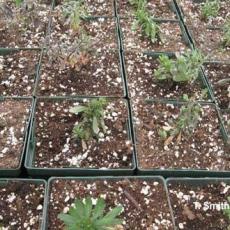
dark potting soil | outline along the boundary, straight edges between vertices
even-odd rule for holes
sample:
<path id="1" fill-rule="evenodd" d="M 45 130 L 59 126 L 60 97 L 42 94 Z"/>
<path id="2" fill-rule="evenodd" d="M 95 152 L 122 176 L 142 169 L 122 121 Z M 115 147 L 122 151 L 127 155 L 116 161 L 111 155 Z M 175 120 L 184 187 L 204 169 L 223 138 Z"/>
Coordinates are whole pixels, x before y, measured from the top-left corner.
<path id="1" fill-rule="evenodd" d="M 8 99 L 0 101 L 0 160 L 0 168 L 7 169 L 11 168 L 12 169 L 17 168 L 21 159 L 27 125 L 31 103 L 31 100 L 24 100 Z"/>
<path id="2" fill-rule="evenodd" d="M 206 75 L 212 86 L 214 91 L 214 94 L 217 100 L 218 100 L 218 104 L 221 109 L 230 109 L 230 65 L 218 64 L 206 64 L 205 67 L 205 71 Z M 224 80 L 225 79 L 229 79 L 229 82 L 223 83 L 219 82 L 222 80 Z"/>
<path id="3" fill-rule="evenodd" d="M 73 68 L 61 68 L 61 63 L 58 58 L 53 60 L 55 62 L 49 61 L 49 57 L 45 55 L 42 61 L 42 67 L 40 79 L 38 86 L 37 95 L 47 96 L 54 95 L 72 95 L 103 96 L 114 96 L 121 97 L 125 95 L 122 75 L 119 54 L 115 51 L 108 51 L 110 50 L 98 53 L 93 52 L 89 53 L 88 61 L 83 65 L 81 69 L 77 70 Z"/>
<path id="4" fill-rule="evenodd" d="M 19 52 L 8 54 L 0 57 L 0 96 L 32 96 L 33 92 L 36 75 L 36 66 L 39 60 L 39 51 L 19 51 Z"/>
<path id="5" fill-rule="evenodd" d="M 0 181 L 0 226 L 4 229 L 20 230 L 25 229 L 29 229 L 40 230 L 41 228 L 42 217 L 45 187 L 43 183 L 41 184 L 36 184 L 31 182 L 25 181 L 6 181 Z"/>
<path id="6" fill-rule="evenodd" d="M 176 226 L 178 229 L 191 230 L 199 230 L 197 229 L 208 230 L 212 229 L 219 230 L 227 230 L 230 224 L 228 217 L 223 213 L 223 207 L 221 210 L 221 205 L 228 204 L 228 197 L 230 196 L 229 183 L 222 182 L 216 183 L 211 183 L 213 182 L 206 183 L 205 178 L 203 181 L 198 183 L 194 182 L 186 183 L 173 181 L 168 183 L 169 189 L 170 199 L 175 218 Z"/>
<path id="7" fill-rule="evenodd" d="M 58 214 L 67 211 L 76 198 L 83 199 L 89 196 L 95 199 L 101 197 L 105 199 L 107 205 L 106 207 L 106 211 L 118 205 L 122 205 L 124 209 L 120 217 L 123 219 L 122 229 L 127 230 L 144 230 L 157 229 L 162 230 L 173 229 L 170 213 L 165 190 L 163 184 L 157 180 L 126 179 L 114 180 L 94 180 L 90 181 L 84 180 L 80 181 L 74 180 L 57 179 L 57 180 L 52 181 L 49 204 L 49 229 L 55 230 L 60 229 L 64 229 L 63 223 L 57 218 Z"/>

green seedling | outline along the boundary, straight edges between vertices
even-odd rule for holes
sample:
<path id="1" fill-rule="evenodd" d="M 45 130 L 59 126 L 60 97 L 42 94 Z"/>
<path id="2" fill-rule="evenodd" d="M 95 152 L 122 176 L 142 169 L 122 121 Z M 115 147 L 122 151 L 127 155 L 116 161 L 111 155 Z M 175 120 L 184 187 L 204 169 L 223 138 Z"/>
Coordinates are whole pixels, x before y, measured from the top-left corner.
<path id="1" fill-rule="evenodd" d="M 174 59 L 170 59 L 167 55 L 161 55 L 158 60 L 159 60 L 159 66 L 154 72 L 154 77 L 159 81 L 168 81 L 168 83 L 173 82 L 190 82 L 190 83 L 194 81 L 198 78 L 200 69 L 204 61 L 204 56 L 199 51 L 195 50 L 191 51 L 187 51 L 185 54 L 177 56 L 175 60 Z"/>
<path id="2" fill-rule="evenodd" d="M 181 106 L 179 115 L 174 123 L 171 120 L 171 125 L 166 127 L 164 127 L 158 131 L 159 136 L 163 139 L 165 140 L 164 145 L 168 145 L 172 142 L 174 138 L 176 138 L 178 144 L 181 140 L 182 136 L 191 136 L 198 124 L 202 113 L 202 107 L 194 98 L 190 98 L 189 99 L 187 95 L 184 95 L 183 98 L 186 102 L 186 104 L 182 106 Z"/>
<path id="3" fill-rule="evenodd" d="M 206 2 L 201 7 L 201 11 L 202 17 L 206 20 L 211 17 L 216 17 L 218 15 L 220 8 L 220 1 L 218 0 L 206 0 Z"/>
<path id="4" fill-rule="evenodd" d="M 139 26 L 141 28 L 142 32 L 146 37 L 150 39 L 153 44 L 159 40 L 160 40 L 160 27 L 158 23 L 154 21 L 150 14 L 145 7 L 141 6 L 143 7 L 138 8 L 135 13 L 135 17 L 136 17 L 133 25 L 132 28 L 135 32 Z"/>
<path id="5" fill-rule="evenodd" d="M 104 134 L 106 130 L 104 120 L 104 110 L 107 104 L 107 103 L 106 99 L 102 98 L 98 98 L 100 99 L 92 99 L 87 105 L 83 106 L 78 106 L 70 108 L 70 112 L 81 116 L 81 121 L 78 123 L 76 123 L 73 129 L 73 137 L 77 139 L 79 139 L 83 141 L 87 141 L 91 138 L 98 137 L 99 132 L 104 132 Z"/>
<path id="6" fill-rule="evenodd" d="M 93 205 L 93 201 L 92 198 L 88 197 L 82 201 L 78 199 L 75 200 L 74 206 L 70 208 L 69 212 L 66 214 L 63 213 L 58 215 L 58 218 L 64 222 L 66 230 L 109 230 L 115 229 L 116 226 L 121 225 L 122 221 L 118 216 L 120 215 L 123 209 L 123 207 L 122 206 L 118 206 L 112 209 L 107 213 L 105 213 L 106 204 L 104 199 L 100 198 L 98 198 L 95 205 Z"/>
<path id="7" fill-rule="evenodd" d="M 69 27 L 75 31 L 78 31 L 80 27 L 81 19 L 86 17 L 87 16 L 87 12 L 84 3 L 84 1 L 82 0 L 76 1 L 73 0 L 63 3 L 62 12 L 65 19 L 66 17 L 67 22 L 66 23 L 71 26 Z"/>
<path id="8" fill-rule="evenodd" d="M 227 20 L 226 21 L 223 27 L 223 34 L 224 32 L 223 37 L 223 42 L 222 42 L 224 47 L 230 47 L 230 18 Z"/>

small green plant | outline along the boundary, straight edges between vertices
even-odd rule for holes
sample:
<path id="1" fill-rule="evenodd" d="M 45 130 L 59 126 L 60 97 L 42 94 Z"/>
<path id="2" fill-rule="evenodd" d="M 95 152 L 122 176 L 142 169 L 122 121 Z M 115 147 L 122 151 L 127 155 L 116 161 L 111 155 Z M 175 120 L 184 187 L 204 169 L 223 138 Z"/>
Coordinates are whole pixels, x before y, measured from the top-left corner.
<path id="1" fill-rule="evenodd" d="M 104 114 L 104 110 L 107 104 L 107 103 L 106 99 L 102 98 L 98 98 L 100 99 L 93 99 L 85 106 L 78 106 L 70 108 L 70 112 L 75 114 L 77 115 L 81 115 L 82 119 L 79 123 L 76 123 L 73 129 L 73 134 L 74 138 L 79 139 L 86 141 L 90 139 L 90 138 L 97 137 L 100 131 L 105 133 Z"/>
<path id="2" fill-rule="evenodd" d="M 177 56 L 175 60 L 174 59 L 170 59 L 167 55 L 161 55 L 158 60 L 159 60 L 159 66 L 154 72 L 154 76 L 158 81 L 179 82 L 192 82 L 196 80 L 198 78 L 199 74 L 200 67 L 201 67 L 204 61 L 204 56 L 199 51 L 195 50 L 191 51 L 187 51 L 185 54 Z"/>
<path id="3" fill-rule="evenodd" d="M 62 11 L 64 18 L 68 21 L 65 23 L 71 26 L 69 27 L 75 31 L 78 31 L 80 27 L 81 19 L 86 17 L 87 16 L 87 12 L 84 3 L 84 1 L 82 0 L 74 1 L 76 0 L 72 0 L 70 1 L 64 2 L 62 7 Z"/>
<path id="4" fill-rule="evenodd" d="M 220 8 L 220 1 L 218 0 L 206 0 L 206 2 L 201 7 L 201 11 L 202 17 L 206 20 L 211 17 L 216 17 L 218 15 Z"/>
<path id="5" fill-rule="evenodd" d="M 147 9 L 145 5 L 141 5 L 140 8 L 139 6 L 135 12 L 135 20 L 132 27 L 133 30 L 137 30 L 138 27 L 140 27 L 144 35 L 151 40 L 152 43 L 154 43 L 159 40 L 160 40 L 160 27 L 158 23 L 154 21 Z"/>
<path id="6" fill-rule="evenodd" d="M 123 208 L 120 206 L 118 206 L 114 208 L 107 213 L 105 214 L 106 203 L 105 203 L 104 199 L 100 198 L 98 198 L 96 203 L 94 207 L 93 202 L 90 197 L 88 197 L 83 201 L 82 201 L 78 199 L 75 201 L 74 206 L 70 208 L 70 209 L 67 215 L 63 213 L 58 215 L 58 218 L 63 221 L 65 225 L 67 230 L 109 230 L 116 229 L 112 227 L 115 227 L 121 224 L 122 220 L 118 218 L 117 218 L 121 213 Z"/>
<path id="7" fill-rule="evenodd" d="M 182 106 L 181 106 L 179 115 L 175 123 L 174 121 L 170 126 L 165 129 L 163 128 L 158 131 L 159 136 L 163 139 L 165 140 L 164 146 L 165 145 L 169 145 L 173 140 L 176 137 L 178 144 L 181 140 L 182 135 L 191 136 L 198 124 L 200 117 L 201 117 L 202 109 L 201 105 L 193 98 L 188 98 L 188 96 L 184 94 L 183 98 L 186 102 L 186 104 Z"/>
<path id="8" fill-rule="evenodd" d="M 224 47 L 230 47 L 230 18 L 228 18 L 228 21 L 227 19 L 223 27 L 223 34 L 224 32 L 223 37 L 223 42 L 222 42 Z"/>

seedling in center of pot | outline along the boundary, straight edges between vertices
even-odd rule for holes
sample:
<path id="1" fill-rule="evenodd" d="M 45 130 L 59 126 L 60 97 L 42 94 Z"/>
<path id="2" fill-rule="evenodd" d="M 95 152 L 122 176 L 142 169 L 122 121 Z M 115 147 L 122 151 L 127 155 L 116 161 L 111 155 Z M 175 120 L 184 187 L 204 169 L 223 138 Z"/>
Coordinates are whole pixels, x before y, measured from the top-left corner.
<path id="1" fill-rule="evenodd" d="M 220 1 L 218 0 L 206 0 L 206 2 L 201 7 L 201 11 L 202 17 L 206 20 L 211 17 L 216 17 L 218 15 L 220 8 Z"/>
<path id="2" fill-rule="evenodd" d="M 67 214 L 62 213 L 58 215 L 58 218 L 63 221 L 67 230 L 114 230 L 118 229 L 122 230 L 123 229 L 121 225 L 122 221 L 118 216 L 120 215 L 123 209 L 123 206 L 118 206 L 112 209 L 107 213 L 105 213 L 106 204 L 104 199 L 98 198 L 95 205 L 93 203 L 94 199 L 88 197 L 82 201 L 77 198 L 73 206 L 72 206 Z"/>
<path id="3" fill-rule="evenodd" d="M 62 12 L 67 21 L 66 20 L 66 24 L 70 25 L 70 28 L 74 30 L 74 31 L 78 31 L 80 27 L 81 19 L 86 17 L 87 13 L 84 3 L 84 1 L 82 0 L 74 1 L 76 0 L 72 0 L 63 3 Z"/>
<path id="4" fill-rule="evenodd" d="M 49 61 L 54 63 L 57 59 L 60 63 L 60 65 L 61 69 L 65 69 L 68 68 L 72 69 L 76 71 L 80 71 L 81 69 L 87 65 L 90 59 L 90 54 L 89 54 L 92 49 L 92 41 L 91 37 L 87 35 L 85 31 L 81 30 L 79 33 L 78 37 L 76 39 L 71 45 L 63 43 L 56 44 L 52 45 L 48 51 Z"/>
<path id="5" fill-rule="evenodd" d="M 99 131 L 100 132 L 106 133 L 106 129 L 104 121 L 104 110 L 107 105 L 107 100 L 103 98 L 98 98 L 100 99 L 93 99 L 89 101 L 87 105 L 84 106 L 82 105 L 70 108 L 70 112 L 81 116 L 81 121 L 75 124 L 74 128 L 73 129 L 73 137 L 77 139 L 81 139 L 83 147 L 86 146 L 85 141 L 87 141 L 92 138 L 98 138 Z"/>
<path id="6" fill-rule="evenodd" d="M 228 18 L 225 23 L 223 27 L 223 34 L 224 32 L 223 39 L 223 46 L 226 47 L 230 47 L 230 18 Z"/>
<path id="7" fill-rule="evenodd" d="M 140 7 L 138 7 L 135 13 L 135 16 L 136 18 L 133 24 L 132 28 L 135 32 L 139 26 L 140 27 L 144 35 L 151 40 L 152 43 L 154 43 L 160 40 L 160 27 L 157 22 L 155 22 L 146 8 L 145 4 Z"/>
<path id="8" fill-rule="evenodd" d="M 186 104 L 182 106 L 181 106 L 179 115 L 176 121 L 175 122 L 171 122 L 172 124 L 159 130 L 158 134 L 159 134 L 161 138 L 165 140 L 164 145 L 166 146 L 170 144 L 173 140 L 175 137 L 178 144 L 179 143 L 184 135 L 187 136 L 191 136 L 198 124 L 200 117 L 201 117 L 202 109 L 201 105 L 193 98 L 189 98 L 187 97 L 189 96 L 185 95 L 183 97 L 186 102 Z"/>
<path id="9" fill-rule="evenodd" d="M 177 56 L 175 60 L 174 59 L 170 59 L 167 55 L 161 55 L 158 60 L 159 60 L 159 66 L 154 72 L 154 77 L 160 82 L 167 82 L 170 87 L 174 82 L 180 83 L 184 82 L 188 82 L 190 83 L 194 81 L 198 78 L 200 69 L 204 61 L 204 56 L 199 51 L 195 50 L 191 51 L 187 51 L 185 54 Z"/>

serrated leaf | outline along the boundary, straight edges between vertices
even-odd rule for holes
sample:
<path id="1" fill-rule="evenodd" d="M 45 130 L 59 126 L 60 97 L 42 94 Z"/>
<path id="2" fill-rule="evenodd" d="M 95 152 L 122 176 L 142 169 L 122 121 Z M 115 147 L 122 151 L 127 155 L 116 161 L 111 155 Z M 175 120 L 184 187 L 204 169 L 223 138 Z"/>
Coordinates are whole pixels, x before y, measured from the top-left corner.
<path id="1" fill-rule="evenodd" d="M 121 213 L 122 209 L 122 207 L 116 207 L 113 209 L 108 213 L 101 219 L 97 220 L 95 224 L 97 226 L 113 226 L 119 224 L 123 223 L 122 222 L 121 219 L 117 219 L 116 217 Z"/>
<path id="2" fill-rule="evenodd" d="M 100 197 L 97 201 L 97 202 L 93 211 L 92 218 L 92 220 L 95 220 L 100 217 L 103 216 L 103 213 L 106 205 L 104 200 L 101 198 Z"/>

